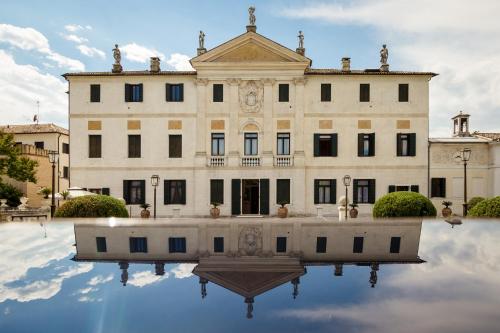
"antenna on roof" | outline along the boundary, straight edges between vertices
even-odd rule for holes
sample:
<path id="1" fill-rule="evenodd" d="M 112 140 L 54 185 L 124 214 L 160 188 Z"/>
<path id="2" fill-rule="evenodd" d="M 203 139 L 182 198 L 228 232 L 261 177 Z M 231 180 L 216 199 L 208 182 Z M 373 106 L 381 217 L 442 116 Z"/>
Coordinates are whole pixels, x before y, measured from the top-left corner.
<path id="1" fill-rule="evenodd" d="M 33 121 L 34 122 L 38 125 L 39 121 L 39 109 L 40 103 L 37 99 L 36 103 L 37 105 L 37 113 L 35 116 L 34 114 Z"/>

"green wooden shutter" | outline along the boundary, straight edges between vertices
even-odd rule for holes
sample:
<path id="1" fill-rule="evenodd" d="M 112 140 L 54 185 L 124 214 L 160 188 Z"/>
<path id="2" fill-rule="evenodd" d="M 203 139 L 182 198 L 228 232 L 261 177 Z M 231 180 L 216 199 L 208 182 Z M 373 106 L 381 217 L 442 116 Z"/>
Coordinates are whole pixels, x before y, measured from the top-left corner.
<path id="1" fill-rule="evenodd" d="M 260 179 L 260 196 L 259 194 L 260 200 L 260 214 L 267 215 L 269 214 L 269 198 L 270 200 L 269 193 L 269 179 Z"/>
<path id="2" fill-rule="evenodd" d="M 397 135 L 397 156 L 402 156 L 402 150 L 401 135 L 403 134 L 399 133 Z"/>
<path id="3" fill-rule="evenodd" d="M 179 84 L 180 96 L 180 100 L 178 100 L 182 102 L 184 99 L 184 86 L 183 84 Z"/>
<path id="4" fill-rule="evenodd" d="M 102 188 L 101 190 L 101 194 L 104 195 L 108 195 L 109 197 L 110 193 L 110 188 Z"/>
<path id="5" fill-rule="evenodd" d="M 130 203 L 129 186 L 129 181 L 127 180 L 123 180 L 123 199 L 125 200 L 126 204 L 128 204 Z"/>
<path id="6" fill-rule="evenodd" d="M 140 102 L 143 102 L 143 85 L 142 83 L 138 85 L 139 87 L 139 97 L 138 101 Z"/>
<path id="7" fill-rule="evenodd" d="M 376 190 L 375 186 L 376 184 L 375 179 L 369 179 L 368 182 L 369 186 L 368 197 L 369 203 L 375 203 Z"/>
<path id="8" fill-rule="evenodd" d="M 314 134 L 314 155 L 315 157 L 320 156 L 319 146 L 320 134 Z"/>
<path id="9" fill-rule="evenodd" d="M 358 201 L 358 180 L 354 179 L 353 182 L 353 203 L 357 203 Z"/>
<path id="10" fill-rule="evenodd" d="M 170 180 L 164 180 L 164 204 L 170 204 L 171 200 L 170 195 Z"/>
<path id="11" fill-rule="evenodd" d="M 212 204 L 216 203 L 221 204 L 223 204 L 224 200 L 223 181 L 222 179 L 211 179 L 210 182 L 210 203 Z"/>
<path id="12" fill-rule="evenodd" d="M 337 157 L 338 147 L 338 137 L 337 133 L 335 133 L 331 135 L 331 148 L 332 146 L 331 156 Z"/>
<path id="13" fill-rule="evenodd" d="M 394 185 L 389 185 L 388 189 L 388 193 L 391 193 L 396 191 L 396 186 Z"/>
<path id="14" fill-rule="evenodd" d="M 125 84 L 125 102 L 130 102 L 131 100 L 131 93 L 130 84 Z"/>
<path id="15" fill-rule="evenodd" d="M 414 133 L 410 133 L 409 136 L 409 156 L 416 156 L 416 134 Z"/>
<path id="16" fill-rule="evenodd" d="M 363 138 L 364 133 L 358 133 L 358 156 L 364 156 Z"/>
<path id="17" fill-rule="evenodd" d="M 410 191 L 413 192 L 419 193 L 419 185 L 411 185 L 410 187 Z"/>
<path id="18" fill-rule="evenodd" d="M 187 192 L 186 180 L 180 180 L 182 192 L 181 193 L 181 204 L 186 204 L 186 190 Z"/>
<path id="19" fill-rule="evenodd" d="M 331 204 L 335 204 L 337 200 L 336 199 L 336 179 L 332 179 L 331 181 L 330 179 L 330 202 Z"/>
<path id="20" fill-rule="evenodd" d="M 370 135 L 369 133 L 370 138 L 369 147 L 370 152 L 369 156 L 375 156 L 375 133 L 371 133 Z"/>
<path id="21" fill-rule="evenodd" d="M 231 209 L 232 215 L 240 215 L 241 213 L 241 180 L 239 179 L 232 179 L 231 182 Z"/>
<path id="22" fill-rule="evenodd" d="M 314 179 L 314 204 L 319 204 L 319 180 Z"/>
<path id="23" fill-rule="evenodd" d="M 170 84 L 168 83 L 166 83 L 165 88 L 166 95 L 164 96 L 166 96 L 166 100 L 167 102 L 171 100 L 170 91 L 171 91 L 170 86 Z"/>
<path id="24" fill-rule="evenodd" d="M 290 180 L 288 179 L 277 179 L 276 182 L 276 203 L 278 204 L 285 203 L 289 204 L 290 202 Z"/>
<path id="25" fill-rule="evenodd" d="M 146 198 L 145 185 L 145 180 L 141 180 L 140 182 L 141 186 L 140 184 L 141 194 L 140 203 L 143 204 L 146 202 Z"/>

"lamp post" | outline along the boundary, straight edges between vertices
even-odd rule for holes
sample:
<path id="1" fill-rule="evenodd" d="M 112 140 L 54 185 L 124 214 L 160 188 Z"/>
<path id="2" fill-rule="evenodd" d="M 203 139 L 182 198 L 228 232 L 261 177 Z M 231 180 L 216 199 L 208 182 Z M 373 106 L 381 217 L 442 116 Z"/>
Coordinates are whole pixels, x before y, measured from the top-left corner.
<path id="1" fill-rule="evenodd" d="M 350 186 L 351 178 L 349 175 L 345 175 L 343 178 L 343 183 L 345 186 L 345 218 L 347 221 L 348 217 L 347 213 L 348 197 L 348 187 Z"/>
<path id="2" fill-rule="evenodd" d="M 155 220 L 156 218 L 156 193 L 157 187 L 159 183 L 159 176 L 157 175 L 152 175 L 151 178 L 151 185 L 153 186 L 154 190 L 154 197 L 153 210 L 153 214 Z"/>
<path id="3" fill-rule="evenodd" d="M 467 162 L 469 161 L 471 154 L 471 149 L 469 148 L 465 148 L 459 151 L 459 156 L 464 165 L 464 194 L 463 213 L 464 218 L 467 214 Z"/>
<path id="4" fill-rule="evenodd" d="M 55 210 L 55 164 L 56 163 L 58 158 L 58 154 L 57 151 L 49 151 L 48 155 L 49 159 L 49 161 L 52 165 L 52 189 L 51 208 L 51 218 L 55 217 L 54 216 Z"/>

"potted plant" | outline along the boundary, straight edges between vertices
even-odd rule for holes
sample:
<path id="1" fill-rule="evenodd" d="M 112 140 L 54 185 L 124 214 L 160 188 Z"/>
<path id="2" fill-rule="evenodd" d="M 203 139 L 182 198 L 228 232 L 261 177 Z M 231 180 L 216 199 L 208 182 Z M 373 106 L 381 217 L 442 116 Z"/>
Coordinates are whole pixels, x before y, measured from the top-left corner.
<path id="1" fill-rule="evenodd" d="M 141 218 L 149 218 L 150 216 L 150 211 L 148 209 L 151 205 L 147 203 L 143 203 L 145 204 L 141 204 L 140 207 L 143 208 L 141 212 Z"/>
<path id="2" fill-rule="evenodd" d="M 452 205 L 452 202 L 450 201 L 443 201 L 442 204 L 446 207 L 442 209 L 442 216 L 446 218 L 447 217 L 451 216 L 452 212 L 451 208 L 448 207 Z"/>
<path id="3" fill-rule="evenodd" d="M 46 187 L 45 187 L 41 189 L 40 189 L 39 193 L 43 196 L 44 199 L 48 199 L 50 194 L 52 193 L 52 190 L 50 188 Z"/>
<path id="4" fill-rule="evenodd" d="M 62 196 L 63 200 L 67 200 L 69 196 L 69 191 L 64 191 L 59 194 Z"/>
<path id="5" fill-rule="evenodd" d="M 220 209 L 217 207 L 221 204 L 217 202 L 213 202 L 212 204 L 212 208 L 210 209 L 210 213 L 211 217 L 215 219 L 219 217 L 220 215 Z"/>
<path id="6" fill-rule="evenodd" d="M 280 202 L 281 207 L 278 208 L 278 217 L 282 218 L 286 218 L 288 214 L 288 209 L 285 205 L 289 203 L 287 202 Z"/>
<path id="7" fill-rule="evenodd" d="M 358 205 L 357 203 L 352 203 L 348 205 L 352 208 L 349 210 L 349 214 L 351 218 L 357 218 L 358 214 L 358 210 L 355 208 L 359 206 Z"/>

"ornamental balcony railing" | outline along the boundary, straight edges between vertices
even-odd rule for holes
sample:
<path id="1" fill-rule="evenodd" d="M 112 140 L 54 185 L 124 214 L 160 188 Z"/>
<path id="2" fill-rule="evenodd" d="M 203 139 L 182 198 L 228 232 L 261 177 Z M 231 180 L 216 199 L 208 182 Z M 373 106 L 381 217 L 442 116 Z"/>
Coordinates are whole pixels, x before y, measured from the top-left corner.
<path id="1" fill-rule="evenodd" d="M 224 167 L 226 164 L 226 157 L 224 156 L 209 156 L 207 160 L 207 166 L 212 167 Z"/>
<path id="2" fill-rule="evenodd" d="M 250 167 L 257 167 L 261 165 L 261 158 L 256 156 L 251 156 L 253 157 L 242 157 L 241 160 L 241 166 Z"/>
<path id="3" fill-rule="evenodd" d="M 275 156 L 274 159 L 274 166 L 277 167 L 289 167 L 293 166 L 293 156 Z"/>

